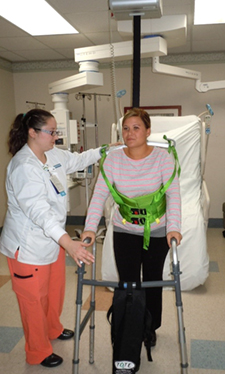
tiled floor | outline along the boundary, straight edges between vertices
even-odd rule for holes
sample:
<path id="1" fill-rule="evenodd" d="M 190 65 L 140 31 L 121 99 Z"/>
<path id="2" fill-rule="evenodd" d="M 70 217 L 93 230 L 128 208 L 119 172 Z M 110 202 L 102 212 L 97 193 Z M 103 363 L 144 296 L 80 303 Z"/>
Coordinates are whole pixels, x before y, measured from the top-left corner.
<path id="1" fill-rule="evenodd" d="M 208 231 L 208 248 L 210 259 L 210 272 L 205 284 L 189 292 L 182 292 L 182 297 L 184 309 L 184 319 L 189 363 L 188 374 L 216 374 L 225 373 L 225 248 L 225 240 L 222 234 L 222 229 L 210 229 Z M 31 366 L 25 362 L 24 339 L 16 297 L 11 288 L 11 283 L 5 257 L 0 254 L 0 374 L 42 374 L 50 370 L 39 365 Z M 163 325 L 159 331 L 157 344 L 152 353 L 153 359 L 152 364 L 147 361 L 144 349 L 142 350 L 140 373 L 147 374 L 178 374 L 182 373 L 180 366 L 180 358 L 177 329 L 177 318 L 174 291 L 164 290 Z M 110 339 L 110 327 L 106 318 L 106 311 L 111 302 L 112 294 L 106 289 L 100 287 L 96 290 L 95 337 L 95 364 L 89 364 L 89 327 L 85 328 L 80 340 L 80 353 L 79 374 L 111 374 L 112 349 Z M 62 315 L 62 321 L 65 327 L 74 329 L 76 305 L 75 306 L 77 280 L 76 267 L 72 259 L 67 256 L 66 267 L 66 273 L 67 279 L 65 305 Z M 64 359 L 63 365 L 52 369 L 54 373 L 67 374 L 74 373 L 73 359 L 74 355 L 74 341 L 52 341 L 54 352 L 60 354 Z M 84 315 L 91 288 L 84 285 L 82 317 Z M 101 245 L 98 243 L 97 258 L 97 278 L 100 278 L 101 254 Z M 87 269 L 87 277 L 90 273 L 90 269 Z"/>

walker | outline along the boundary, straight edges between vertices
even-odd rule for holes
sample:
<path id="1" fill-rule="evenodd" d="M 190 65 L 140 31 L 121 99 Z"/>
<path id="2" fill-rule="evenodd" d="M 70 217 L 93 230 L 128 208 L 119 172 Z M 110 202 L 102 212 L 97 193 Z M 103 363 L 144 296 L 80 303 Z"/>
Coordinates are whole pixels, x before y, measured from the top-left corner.
<path id="1" fill-rule="evenodd" d="M 95 287 L 98 286 L 112 288 L 118 287 L 118 282 L 102 281 L 96 281 L 96 263 L 92 264 L 91 279 L 84 279 L 85 269 L 85 264 L 81 262 L 81 267 L 78 266 L 78 268 L 76 272 L 78 277 L 77 287 L 76 308 L 75 326 L 74 347 L 73 370 L 73 374 L 79 374 L 79 344 L 82 333 L 90 318 L 89 364 L 94 364 L 94 341 L 95 319 Z M 180 267 L 178 259 L 177 247 L 175 238 L 171 239 L 172 263 L 172 270 L 173 280 L 142 282 L 140 286 L 144 288 L 153 287 L 175 287 L 175 294 L 178 322 L 178 335 L 179 339 L 181 363 L 180 362 L 181 374 L 187 374 L 188 363 L 185 333 L 183 318 L 183 308 L 181 295 L 180 278 Z M 91 297 L 89 310 L 86 313 L 82 321 L 81 320 L 82 297 L 83 291 L 83 285 L 91 285 Z M 93 245 L 93 254 L 95 257 L 96 251 L 96 242 Z M 136 283 L 134 282 L 132 287 L 136 287 Z M 89 242 L 88 238 L 86 238 L 85 242 Z"/>

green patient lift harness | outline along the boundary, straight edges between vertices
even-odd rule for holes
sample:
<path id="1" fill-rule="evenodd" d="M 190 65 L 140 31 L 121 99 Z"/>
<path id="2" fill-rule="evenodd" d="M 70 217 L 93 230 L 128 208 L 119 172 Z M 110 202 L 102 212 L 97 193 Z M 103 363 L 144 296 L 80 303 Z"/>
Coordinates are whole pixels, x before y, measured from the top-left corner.
<path id="1" fill-rule="evenodd" d="M 104 171 L 103 166 L 106 156 L 106 150 L 107 148 L 103 146 L 101 150 L 102 156 L 100 163 L 100 169 L 103 177 L 115 202 L 119 205 L 119 211 L 123 219 L 123 223 L 129 222 L 130 223 L 139 225 L 144 227 L 144 239 L 143 248 L 147 250 L 149 245 L 150 239 L 150 234 L 151 230 L 150 225 L 154 222 L 160 223 L 160 219 L 166 212 L 166 195 L 165 193 L 173 181 L 176 174 L 180 175 L 180 167 L 178 158 L 176 150 L 171 140 L 164 135 L 163 138 L 168 141 L 168 152 L 171 153 L 172 152 L 174 157 L 175 163 L 173 172 L 170 178 L 165 185 L 162 184 L 160 188 L 154 192 L 143 196 L 139 196 L 134 198 L 129 198 L 121 193 L 116 189 L 115 185 L 110 183 Z"/>

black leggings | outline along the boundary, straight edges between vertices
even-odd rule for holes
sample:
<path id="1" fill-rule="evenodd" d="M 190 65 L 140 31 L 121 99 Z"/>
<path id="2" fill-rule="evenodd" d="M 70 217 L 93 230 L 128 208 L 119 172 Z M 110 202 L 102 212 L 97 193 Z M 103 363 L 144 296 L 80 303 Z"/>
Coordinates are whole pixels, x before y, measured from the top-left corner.
<path id="1" fill-rule="evenodd" d="M 141 280 L 141 268 L 143 276 L 142 280 L 145 281 L 162 280 L 162 276 L 164 264 L 169 248 L 166 237 L 157 238 L 151 237 L 148 250 L 143 249 L 143 236 L 131 234 L 114 232 L 113 238 L 114 240 L 114 247 L 115 259 L 119 275 L 120 281 L 137 282 Z M 162 287 L 156 287 L 154 288 L 146 288 L 146 304 L 152 316 L 152 329 L 155 330 L 161 326 L 162 306 Z"/>

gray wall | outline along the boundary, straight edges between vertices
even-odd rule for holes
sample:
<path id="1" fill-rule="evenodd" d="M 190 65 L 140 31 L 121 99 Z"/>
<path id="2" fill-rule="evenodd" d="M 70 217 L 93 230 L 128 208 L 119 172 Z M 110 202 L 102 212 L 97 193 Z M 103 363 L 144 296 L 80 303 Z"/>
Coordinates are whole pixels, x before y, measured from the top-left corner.
<path id="1" fill-rule="evenodd" d="M 10 126 L 15 115 L 15 106 L 14 91 L 13 74 L 6 70 L 0 69 L 0 128 L 1 132 L 0 159 L 0 212 L 0 227 L 2 226 L 4 217 L 6 212 L 7 202 L 5 190 L 5 179 L 6 167 L 8 163 L 10 158 L 8 153 L 7 142 L 8 134 Z"/>

